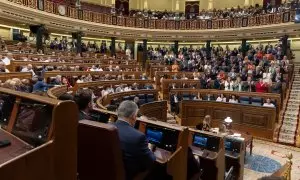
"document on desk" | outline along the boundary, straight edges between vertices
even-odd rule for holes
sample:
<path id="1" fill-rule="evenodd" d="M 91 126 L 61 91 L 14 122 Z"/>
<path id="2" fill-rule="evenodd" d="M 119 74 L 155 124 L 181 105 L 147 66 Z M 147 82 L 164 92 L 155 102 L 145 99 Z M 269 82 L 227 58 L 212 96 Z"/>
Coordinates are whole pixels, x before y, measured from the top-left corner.
<path id="1" fill-rule="evenodd" d="M 161 151 L 155 151 L 154 153 L 157 158 L 159 159 L 163 159 Z"/>

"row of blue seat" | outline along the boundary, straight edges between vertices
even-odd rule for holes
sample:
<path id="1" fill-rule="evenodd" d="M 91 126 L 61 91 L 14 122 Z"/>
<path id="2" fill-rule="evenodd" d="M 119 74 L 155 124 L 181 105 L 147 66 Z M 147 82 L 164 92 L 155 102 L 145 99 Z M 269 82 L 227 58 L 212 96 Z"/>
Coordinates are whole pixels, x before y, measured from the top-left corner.
<path id="1" fill-rule="evenodd" d="M 242 105 L 243 104 L 250 104 L 258 106 L 262 106 L 264 102 L 263 98 L 259 97 L 253 97 L 243 96 L 238 97 L 240 98 L 236 97 Z M 182 94 L 182 100 L 193 100 L 195 96 L 196 95 L 186 94 Z M 276 101 L 271 99 L 271 101 L 276 107 Z"/>

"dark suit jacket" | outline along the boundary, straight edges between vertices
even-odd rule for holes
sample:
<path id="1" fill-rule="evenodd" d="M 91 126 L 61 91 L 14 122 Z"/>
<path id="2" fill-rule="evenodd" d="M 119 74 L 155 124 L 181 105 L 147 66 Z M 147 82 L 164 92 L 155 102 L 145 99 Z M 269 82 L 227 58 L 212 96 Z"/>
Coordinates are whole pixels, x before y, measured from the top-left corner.
<path id="1" fill-rule="evenodd" d="M 200 81 L 200 89 L 207 89 L 207 83 L 206 79 L 201 78 Z"/>
<path id="2" fill-rule="evenodd" d="M 220 89 L 221 87 L 221 85 L 220 80 L 216 79 L 215 81 L 214 79 L 214 89 Z"/>
<path id="3" fill-rule="evenodd" d="M 272 93 L 276 93 L 280 94 L 282 91 L 282 83 L 280 82 L 276 82 L 276 84 L 272 86 L 271 91 L 272 89 Z"/>
<path id="4" fill-rule="evenodd" d="M 251 92 L 255 92 L 255 85 L 254 84 L 250 84 L 247 82 L 243 82 L 242 87 L 242 91 L 250 91 L 250 87 L 251 88 Z"/>
<path id="5" fill-rule="evenodd" d="M 148 142 L 145 135 L 139 131 L 135 129 L 126 122 L 118 120 L 115 124 L 118 130 L 119 137 L 123 154 L 123 160 L 126 174 L 126 178 L 127 180 L 131 180 L 139 173 L 145 171 L 151 167 L 155 160 L 156 159 L 154 155 L 150 150 L 148 147 Z"/>
<path id="6" fill-rule="evenodd" d="M 176 95 L 172 94 L 174 95 L 171 95 L 170 102 L 171 105 L 174 105 L 175 104 L 175 100 L 174 96 Z M 181 97 L 178 95 L 177 94 L 178 104 L 181 100 Z"/>

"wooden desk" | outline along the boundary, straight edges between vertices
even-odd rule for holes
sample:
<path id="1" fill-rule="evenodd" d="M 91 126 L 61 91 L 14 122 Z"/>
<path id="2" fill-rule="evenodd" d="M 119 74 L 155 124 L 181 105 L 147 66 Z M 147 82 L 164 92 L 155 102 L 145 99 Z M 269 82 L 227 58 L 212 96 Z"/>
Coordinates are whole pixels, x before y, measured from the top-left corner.
<path id="1" fill-rule="evenodd" d="M 0 141 L 4 140 L 8 140 L 12 143 L 11 144 L 10 146 L 0 148 L 0 165 L 15 158 L 16 157 L 34 148 L 15 136 L 1 129 L 0 130 Z"/>
<path id="2" fill-rule="evenodd" d="M 219 127 L 219 125 L 223 123 L 226 117 L 231 117 L 233 120 L 232 129 L 244 132 L 250 132 L 253 136 L 265 139 L 272 140 L 275 126 L 276 118 L 276 109 L 267 107 L 249 105 L 229 103 L 218 102 L 212 101 L 204 101 L 182 100 L 180 106 L 180 113 L 179 115 L 181 119 L 180 125 L 185 126 L 195 126 L 201 122 L 206 115 L 210 115 L 212 118 L 212 123 L 211 121 L 213 127 Z"/>
<path id="3" fill-rule="evenodd" d="M 249 147 L 250 151 L 250 155 L 252 155 L 253 147 L 253 137 L 250 133 L 246 132 L 242 132 L 237 130 L 231 130 L 231 133 L 230 134 L 236 133 L 241 134 L 241 138 L 244 138 L 245 146 L 245 147 Z"/>
<path id="4" fill-rule="evenodd" d="M 192 146 L 189 147 L 192 149 L 193 153 L 194 154 L 202 158 L 213 160 L 216 160 L 218 156 L 219 153 L 218 152 L 208 151 L 209 150 L 202 149 L 198 147 Z"/>

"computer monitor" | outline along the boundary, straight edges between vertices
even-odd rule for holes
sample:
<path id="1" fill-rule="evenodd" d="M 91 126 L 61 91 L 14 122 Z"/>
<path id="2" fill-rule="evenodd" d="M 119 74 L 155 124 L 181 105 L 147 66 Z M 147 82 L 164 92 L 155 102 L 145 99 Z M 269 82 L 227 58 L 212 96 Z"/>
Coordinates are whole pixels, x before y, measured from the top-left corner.
<path id="1" fill-rule="evenodd" d="M 163 134 L 163 132 L 161 131 L 156 130 L 149 128 L 146 131 L 146 136 L 148 140 L 150 143 L 159 144 L 162 142 Z"/>
<path id="2" fill-rule="evenodd" d="M 225 150 L 230 151 L 232 151 L 233 147 L 233 143 L 231 141 L 225 140 L 224 145 L 225 143 Z"/>
<path id="3" fill-rule="evenodd" d="M 295 18 L 294 22 L 296 23 L 300 23 L 300 9 L 297 9 L 296 12 Z"/>
<path id="4" fill-rule="evenodd" d="M 179 131 L 169 128 L 164 127 L 162 126 L 150 124 L 148 124 L 146 125 L 145 134 L 149 142 L 150 143 L 154 144 L 158 147 L 164 149 L 168 151 L 175 152 L 177 147 Z"/>
<path id="5" fill-rule="evenodd" d="M 217 152 L 219 151 L 220 139 L 222 138 L 215 136 L 203 133 L 195 133 L 193 136 L 193 143 L 192 145 L 197 147 L 212 151 Z"/>
<path id="6" fill-rule="evenodd" d="M 37 146 L 46 142 L 47 138 L 50 128 L 52 120 L 52 114 L 53 106 L 46 104 L 41 104 L 41 103 L 25 99 L 20 102 L 18 112 L 16 119 L 16 122 L 13 128 L 13 133 L 28 143 L 34 146 Z"/>
<path id="7" fill-rule="evenodd" d="M 207 146 L 208 138 L 200 135 L 195 134 L 193 138 L 193 145 L 201 148 L 206 148 Z"/>

